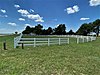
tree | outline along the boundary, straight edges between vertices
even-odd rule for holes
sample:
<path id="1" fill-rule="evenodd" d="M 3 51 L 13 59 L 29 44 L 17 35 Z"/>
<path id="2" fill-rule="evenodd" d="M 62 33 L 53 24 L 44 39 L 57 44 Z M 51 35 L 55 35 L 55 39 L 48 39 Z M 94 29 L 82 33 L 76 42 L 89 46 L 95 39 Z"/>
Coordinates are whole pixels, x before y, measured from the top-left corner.
<path id="1" fill-rule="evenodd" d="M 35 35 L 35 28 L 33 27 L 31 28 L 30 29 L 30 33 L 34 33 Z"/>
<path id="2" fill-rule="evenodd" d="M 74 35 L 76 34 L 72 31 L 74 30 L 70 30 L 67 34 L 70 35 Z"/>
<path id="3" fill-rule="evenodd" d="M 82 24 L 81 26 L 76 33 L 78 34 L 85 35 L 86 35 L 91 32 L 95 32 L 97 36 L 99 36 L 100 26 L 100 19 L 98 19 L 93 22 L 88 24 L 86 23 Z"/>
<path id="4" fill-rule="evenodd" d="M 99 36 L 100 26 L 100 19 L 98 19 L 93 22 L 94 31 L 97 35 L 98 36 Z"/>
<path id="5" fill-rule="evenodd" d="M 47 35 L 51 35 L 53 33 L 53 29 L 50 27 L 45 31 L 47 31 Z"/>
<path id="6" fill-rule="evenodd" d="M 61 24 L 56 28 L 54 30 L 54 34 L 59 35 L 65 35 L 66 33 L 66 29 L 65 24 Z"/>
<path id="7" fill-rule="evenodd" d="M 34 30 L 35 28 L 34 32 L 38 35 L 41 35 L 42 34 L 42 30 L 43 26 L 41 24 L 37 24 L 39 25 L 35 26 Z"/>
<path id="8" fill-rule="evenodd" d="M 31 27 L 29 26 L 28 25 L 22 33 L 25 34 L 30 34 L 31 32 Z"/>
<path id="9" fill-rule="evenodd" d="M 42 30 L 42 35 L 51 35 L 53 32 L 53 30 L 50 26 L 47 30 L 45 29 Z"/>
<path id="10" fill-rule="evenodd" d="M 26 30 L 30 30 L 30 28 L 32 27 L 28 26 L 27 25 Z"/>
<path id="11" fill-rule="evenodd" d="M 47 30 L 43 29 L 42 31 L 42 35 L 47 35 Z"/>
<path id="12" fill-rule="evenodd" d="M 89 24 L 85 23 L 81 25 L 81 26 L 76 33 L 77 34 L 81 35 L 85 35 L 85 36 L 92 31 L 93 31 L 93 26 L 90 22 Z"/>
<path id="13" fill-rule="evenodd" d="M 15 34 L 17 35 L 18 33 L 16 30 Z"/>

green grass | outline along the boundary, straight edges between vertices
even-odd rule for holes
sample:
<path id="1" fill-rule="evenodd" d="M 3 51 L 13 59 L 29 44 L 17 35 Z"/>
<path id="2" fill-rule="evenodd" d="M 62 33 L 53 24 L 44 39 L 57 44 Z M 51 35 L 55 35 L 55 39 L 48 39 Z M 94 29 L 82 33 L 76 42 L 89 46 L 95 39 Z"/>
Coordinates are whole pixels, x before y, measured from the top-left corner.
<path id="1" fill-rule="evenodd" d="M 64 45 L 58 46 L 60 45 L 47 46 L 43 46 L 35 47 L 35 48 L 31 46 L 30 47 L 26 47 L 23 49 L 20 48 L 20 47 L 16 49 L 13 48 L 13 40 L 14 36 L 3 36 L 5 37 L 0 37 L 0 75 L 100 75 L 100 43 L 100 39 L 99 37 L 96 41 L 85 43 L 77 44 L 75 43 L 75 39 L 71 38 L 71 43 L 68 45 Z M 2 43 L 5 39 L 7 43 L 7 50 L 3 50 L 2 45 Z"/>

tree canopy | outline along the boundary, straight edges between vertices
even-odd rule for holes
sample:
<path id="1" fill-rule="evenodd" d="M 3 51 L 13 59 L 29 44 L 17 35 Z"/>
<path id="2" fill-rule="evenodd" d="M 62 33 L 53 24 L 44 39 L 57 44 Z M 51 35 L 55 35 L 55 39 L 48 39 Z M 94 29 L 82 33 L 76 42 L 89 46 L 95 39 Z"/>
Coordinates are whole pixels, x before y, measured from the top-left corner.
<path id="1" fill-rule="evenodd" d="M 43 26 L 40 24 L 39 24 L 33 28 L 32 26 L 32 28 L 29 26 L 28 25 L 22 33 L 24 34 L 28 34 L 33 33 L 37 35 L 50 35 L 54 34 L 57 35 L 61 35 L 66 34 L 66 29 L 65 24 L 61 24 L 56 28 L 52 29 L 51 27 L 48 27 L 48 29 L 43 29 Z"/>
<path id="2" fill-rule="evenodd" d="M 93 22 L 94 31 L 97 35 L 98 36 L 99 36 L 100 26 L 100 19 L 98 19 Z"/>
<path id="3" fill-rule="evenodd" d="M 86 23 L 82 24 L 78 30 L 77 30 L 76 34 L 85 35 L 86 35 L 91 32 L 95 32 L 97 35 L 98 36 L 99 35 L 100 27 L 100 19 L 99 19 L 95 20 L 95 21 L 90 23 Z"/>
<path id="4" fill-rule="evenodd" d="M 67 31 L 67 35 L 75 35 L 76 33 L 71 29 L 68 33 Z"/>
<path id="5" fill-rule="evenodd" d="M 80 35 L 85 35 L 85 36 L 89 33 L 93 31 L 93 27 L 90 22 L 88 25 L 87 23 L 82 24 L 81 26 L 76 33 Z"/>
<path id="6" fill-rule="evenodd" d="M 61 35 L 67 34 L 66 33 L 66 29 L 65 24 L 61 24 L 56 28 L 54 30 L 54 34 Z"/>
<path id="7" fill-rule="evenodd" d="M 75 32 L 73 32 L 73 30 L 68 31 L 70 32 L 66 32 L 66 28 L 65 24 L 60 24 L 55 28 L 54 29 L 50 27 L 46 28 L 48 29 L 43 29 L 43 26 L 40 24 L 36 25 L 38 26 L 33 27 L 27 26 L 23 32 L 21 33 L 26 34 L 28 34 L 33 33 L 37 35 L 67 35 L 65 34 L 72 35 L 76 35 L 74 34 L 81 35 L 85 35 L 85 36 L 91 32 L 95 32 L 97 35 L 98 36 L 99 35 L 100 27 L 100 19 L 98 19 L 94 21 L 89 23 L 85 23 L 81 25 L 79 29 Z"/>

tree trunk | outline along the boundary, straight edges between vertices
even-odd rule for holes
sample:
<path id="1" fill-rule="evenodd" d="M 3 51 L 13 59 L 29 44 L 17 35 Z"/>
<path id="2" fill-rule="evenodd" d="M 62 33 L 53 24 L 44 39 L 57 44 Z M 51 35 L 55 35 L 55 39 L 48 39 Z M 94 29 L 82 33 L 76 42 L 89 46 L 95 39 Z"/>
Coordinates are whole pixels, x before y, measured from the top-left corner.
<path id="1" fill-rule="evenodd" d="M 99 35 L 99 26 L 97 26 L 97 38 Z"/>

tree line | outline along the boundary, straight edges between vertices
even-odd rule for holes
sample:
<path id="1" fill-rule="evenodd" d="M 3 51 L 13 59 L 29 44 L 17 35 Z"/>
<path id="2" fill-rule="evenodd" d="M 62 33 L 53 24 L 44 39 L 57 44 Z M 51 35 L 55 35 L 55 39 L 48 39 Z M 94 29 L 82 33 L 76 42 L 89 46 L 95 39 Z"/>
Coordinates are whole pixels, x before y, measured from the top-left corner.
<path id="1" fill-rule="evenodd" d="M 97 35 L 98 37 L 100 29 L 99 26 L 100 28 L 100 19 L 98 19 L 94 21 L 89 23 L 85 23 L 81 25 L 79 29 L 75 32 L 73 32 L 73 30 L 68 31 L 70 32 L 66 32 L 66 28 L 65 24 L 60 24 L 56 27 L 54 29 L 50 27 L 46 28 L 48 29 L 43 29 L 43 26 L 40 24 L 36 25 L 38 26 L 33 27 L 27 26 L 23 32 L 21 33 L 25 34 L 29 34 L 32 33 L 36 35 L 67 35 L 65 34 L 72 35 L 85 35 L 85 36 L 89 34 L 91 32 L 95 32 Z"/>
<path id="2" fill-rule="evenodd" d="M 66 29 L 65 24 L 61 24 L 57 27 L 53 29 L 54 28 L 48 27 L 48 29 L 43 29 L 43 26 L 40 24 L 36 25 L 38 26 L 33 27 L 27 26 L 23 32 L 21 33 L 26 34 L 28 34 L 32 33 L 38 35 L 65 35 L 66 33 Z"/>

